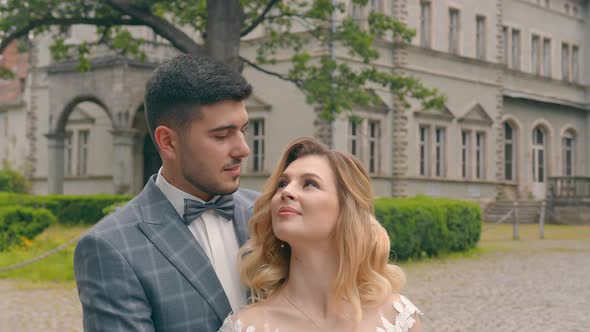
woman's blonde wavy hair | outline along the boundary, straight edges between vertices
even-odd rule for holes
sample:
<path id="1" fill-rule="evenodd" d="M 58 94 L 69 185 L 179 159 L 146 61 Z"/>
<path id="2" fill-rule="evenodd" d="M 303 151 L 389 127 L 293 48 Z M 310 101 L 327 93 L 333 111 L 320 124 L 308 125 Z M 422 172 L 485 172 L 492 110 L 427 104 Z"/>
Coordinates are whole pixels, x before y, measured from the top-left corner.
<path id="1" fill-rule="evenodd" d="M 370 177 L 358 159 L 351 155 L 329 149 L 314 139 L 305 137 L 296 139 L 289 144 L 282 156 L 277 167 L 266 183 L 263 192 L 255 204 L 253 215 L 249 223 L 250 238 L 240 252 L 241 263 L 240 268 L 241 280 L 250 289 L 253 304 L 262 303 L 280 289 L 289 277 L 290 255 L 290 247 L 281 248 L 282 241 L 275 236 L 272 228 L 270 202 L 276 192 L 279 177 L 294 160 L 311 155 L 323 156 L 328 160 L 335 175 L 339 197 L 340 215 L 333 237 L 334 247 L 338 255 L 338 270 L 333 285 L 335 299 L 342 299 L 353 306 L 355 322 L 361 322 L 363 307 L 374 307 L 381 304 L 394 292 L 398 292 L 406 279 L 400 268 L 389 263 L 390 241 L 386 231 L 375 218 L 373 208 L 373 195 Z"/>

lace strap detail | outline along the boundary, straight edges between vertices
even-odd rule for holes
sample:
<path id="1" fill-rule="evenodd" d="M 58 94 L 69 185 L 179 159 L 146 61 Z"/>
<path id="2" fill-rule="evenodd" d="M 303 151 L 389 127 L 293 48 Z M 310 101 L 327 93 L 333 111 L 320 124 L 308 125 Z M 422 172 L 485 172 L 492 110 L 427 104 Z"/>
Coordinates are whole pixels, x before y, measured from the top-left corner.
<path id="1" fill-rule="evenodd" d="M 255 332 L 255 327 L 251 325 L 244 329 L 243 322 L 239 319 L 233 323 L 233 321 L 230 316 L 229 316 L 225 319 L 223 324 L 218 332 Z"/>
<path id="2" fill-rule="evenodd" d="M 381 317 L 383 325 L 385 329 L 381 328 L 377 328 L 377 332 L 407 332 L 413 327 L 416 322 L 414 315 L 417 314 L 423 315 L 423 313 L 411 302 L 405 297 L 400 295 L 400 301 L 397 301 L 392 304 L 397 314 L 395 318 L 395 324 L 392 324 L 388 319 L 383 316 Z"/>

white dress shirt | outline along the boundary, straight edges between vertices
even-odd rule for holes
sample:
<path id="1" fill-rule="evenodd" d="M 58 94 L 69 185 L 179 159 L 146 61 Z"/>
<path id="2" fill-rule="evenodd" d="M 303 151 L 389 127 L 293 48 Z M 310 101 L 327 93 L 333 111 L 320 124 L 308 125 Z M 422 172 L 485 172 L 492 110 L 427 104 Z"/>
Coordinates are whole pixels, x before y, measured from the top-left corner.
<path id="1" fill-rule="evenodd" d="M 238 264 L 237 260 L 239 247 L 238 240 L 234 229 L 233 222 L 222 217 L 212 210 L 208 210 L 190 224 L 189 229 L 209 259 L 226 294 L 234 313 L 238 312 L 247 302 L 246 291 L 240 282 Z M 183 218 L 184 210 L 184 199 L 187 198 L 205 203 L 204 201 L 173 186 L 161 175 L 162 168 L 160 168 L 155 183 L 170 202 L 178 213 L 181 219 Z M 219 196 L 215 196 L 210 200 L 213 201 Z"/>

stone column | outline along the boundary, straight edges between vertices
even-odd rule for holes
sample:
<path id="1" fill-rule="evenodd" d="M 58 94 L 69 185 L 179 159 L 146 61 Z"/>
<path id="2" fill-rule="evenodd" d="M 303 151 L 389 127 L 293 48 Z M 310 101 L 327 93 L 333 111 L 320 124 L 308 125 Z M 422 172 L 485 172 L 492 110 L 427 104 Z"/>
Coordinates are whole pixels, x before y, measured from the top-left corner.
<path id="1" fill-rule="evenodd" d="M 138 131 L 131 129 L 116 129 L 111 131 L 113 138 L 113 184 L 115 193 L 120 194 L 126 194 L 131 192 L 133 188 L 133 165 L 133 155 L 134 141 Z"/>
<path id="2" fill-rule="evenodd" d="M 48 170 L 47 179 L 48 185 L 48 194 L 63 194 L 64 168 L 64 160 L 65 132 L 59 132 L 57 133 L 50 133 L 45 135 L 48 140 Z"/>
<path id="3" fill-rule="evenodd" d="M 590 112 L 587 112 L 586 122 L 586 126 L 585 139 L 586 144 L 582 144 L 585 148 L 585 152 L 584 150 L 585 156 L 585 165 L 586 167 L 585 172 L 585 176 L 589 176 L 590 178 L 590 144 L 587 143 L 590 142 Z"/>

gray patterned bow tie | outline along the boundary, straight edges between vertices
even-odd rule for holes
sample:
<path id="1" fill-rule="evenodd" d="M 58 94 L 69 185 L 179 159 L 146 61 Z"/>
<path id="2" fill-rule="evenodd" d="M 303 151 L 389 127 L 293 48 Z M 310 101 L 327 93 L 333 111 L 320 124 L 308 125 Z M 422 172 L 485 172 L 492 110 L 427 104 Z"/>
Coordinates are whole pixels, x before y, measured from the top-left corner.
<path id="1" fill-rule="evenodd" d="M 205 212 L 209 210 L 213 210 L 223 217 L 228 220 L 232 220 L 233 218 L 234 204 L 232 195 L 223 195 L 213 202 L 202 203 L 197 201 L 185 198 L 184 201 L 184 209 L 183 222 L 188 226 Z"/>

